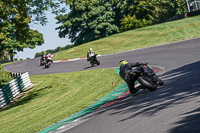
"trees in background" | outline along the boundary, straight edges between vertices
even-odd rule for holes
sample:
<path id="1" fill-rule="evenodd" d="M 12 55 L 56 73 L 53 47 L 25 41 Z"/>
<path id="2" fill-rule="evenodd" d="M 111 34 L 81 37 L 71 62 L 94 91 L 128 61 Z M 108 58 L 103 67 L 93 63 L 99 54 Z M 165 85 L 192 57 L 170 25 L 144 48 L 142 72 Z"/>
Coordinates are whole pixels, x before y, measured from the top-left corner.
<path id="1" fill-rule="evenodd" d="M 32 19 L 35 24 L 37 22 L 43 25 L 47 23 L 44 11 L 48 9 L 48 7 L 54 4 L 49 1 L 37 0 L 1 0 L 0 3 L 0 54 L 4 56 L 4 51 L 7 51 L 9 55 L 11 60 L 13 60 L 13 58 L 17 51 L 23 51 L 24 48 L 34 48 L 39 45 L 40 45 L 44 42 L 42 34 L 35 30 L 30 29 L 29 24 Z"/>
<path id="2" fill-rule="evenodd" d="M 0 65 L 0 87 L 1 87 L 7 83 L 11 80 L 13 79 L 10 73 L 3 70 L 3 68 L 1 64 Z"/>
<path id="3" fill-rule="evenodd" d="M 158 23 L 162 22 L 176 15 L 182 14 L 182 13 L 186 12 L 186 5 L 185 0 L 129 0 L 129 4 L 130 6 L 128 10 L 130 10 L 129 11 L 128 15 L 123 17 L 121 24 L 121 30 L 128 30 L 142 27 Z"/>
<path id="4" fill-rule="evenodd" d="M 12 61 L 14 56 L 18 51 L 23 51 L 24 48 L 34 48 L 39 45 L 42 45 L 44 42 L 42 34 L 35 30 L 30 29 L 29 25 L 31 22 L 38 23 L 43 25 L 47 23 L 47 19 L 44 12 L 45 11 L 51 8 L 53 13 L 57 15 L 56 19 L 60 25 L 57 29 L 61 38 L 68 37 L 75 46 L 84 43 L 98 39 L 117 33 L 128 30 L 142 27 L 154 24 L 159 23 L 176 15 L 186 12 L 186 5 L 185 0 L 0 0 L 0 55 L 2 56 L 6 55 L 7 56 L 1 58 L 7 58 L 8 55 Z M 70 11 L 66 13 L 66 7 L 69 5 Z"/>
<path id="5" fill-rule="evenodd" d="M 142 27 L 154 24 L 159 23 L 176 15 L 186 12 L 186 5 L 185 0 L 65 0 L 66 4 L 69 5 L 70 9 L 69 13 L 62 14 L 57 16 L 58 23 L 61 24 L 57 29 L 59 32 L 59 36 L 63 38 L 68 37 L 76 45 L 77 45 L 108 36 L 119 32 Z"/>
<path id="6" fill-rule="evenodd" d="M 61 47 L 59 46 L 55 49 L 50 49 L 45 51 L 39 52 L 35 54 L 35 59 L 37 57 L 41 57 L 42 53 L 44 52 L 52 54 L 58 52 L 68 49 L 74 47 L 74 45 L 66 45 L 65 47 Z"/>
<path id="7" fill-rule="evenodd" d="M 59 36 L 65 38 L 63 37 L 67 37 L 72 40 L 70 41 L 76 45 L 77 45 L 97 39 L 119 32 L 119 28 L 115 20 L 116 15 L 114 11 L 113 12 L 112 2 L 104 0 L 69 0 L 67 4 L 69 5 L 71 11 L 69 13 L 62 15 L 57 16 L 56 18 L 61 25 L 56 29 L 59 30 Z"/>

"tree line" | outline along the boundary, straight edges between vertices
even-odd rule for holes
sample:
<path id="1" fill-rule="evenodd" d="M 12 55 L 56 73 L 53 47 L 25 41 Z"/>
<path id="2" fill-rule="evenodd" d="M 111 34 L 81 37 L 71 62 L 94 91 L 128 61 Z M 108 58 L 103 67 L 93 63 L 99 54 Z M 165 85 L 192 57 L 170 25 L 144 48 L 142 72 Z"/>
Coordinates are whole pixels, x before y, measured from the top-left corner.
<path id="1" fill-rule="evenodd" d="M 70 12 L 63 14 L 57 16 L 56 18 L 60 25 L 57 29 L 60 37 L 68 37 L 74 45 L 79 45 L 87 42 L 105 37 L 113 34 L 129 30 L 147 26 L 159 23 L 172 17 L 176 15 L 184 13 L 187 9 L 185 0 L 66 0 L 66 1 L 70 8 Z"/>
<path id="2" fill-rule="evenodd" d="M 9 58 L 10 56 L 10 60 L 13 61 L 13 58 L 16 53 L 25 49 L 23 48 L 30 48 L 32 49 L 44 43 L 43 35 L 36 30 L 30 29 L 30 23 L 38 23 L 43 25 L 47 23 L 47 19 L 44 12 L 45 11 L 52 7 L 52 8 L 56 6 L 53 2 L 44 0 L 1 0 L 0 3 L 0 58 L 1 60 L 5 60 Z"/>
<path id="3" fill-rule="evenodd" d="M 41 57 L 42 53 L 46 52 L 48 55 L 48 53 L 53 54 L 57 52 L 58 52 L 71 48 L 75 46 L 71 44 L 72 45 L 67 45 L 63 47 L 58 46 L 56 49 L 50 49 L 45 51 L 37 52 L 35 55 L 35 59 L 37 57 Z"/>
<path id="4" fill-rule="evenodd" d="M 1 59 L 5 58 L 9 56 L 13 60 L 14 55 L 19 51 L 23 51 L 24 48 L 34 48 L 44 43 L 43 35 L 36 30 L 30 29 L 30 22 L 38 23 L 43 25 L 47 23 L 47 19 L 44 12 L 51 9 L 52 13 L 56 14 L 56 18 L 57 22 L 60 26 L 56 28 L 61 38 L 69 38 L 74 45 L 75 46 L 88 42 L 102 38 L 110 35 L 129 30 L 147 26 L 159 23 L 172 17 L 176 15 L 181 14 L 187 11 L 186 3 L 185 0 L 0 0 L 0 55 Z M 68 12 L 68 6 L 70 10 Z"/>

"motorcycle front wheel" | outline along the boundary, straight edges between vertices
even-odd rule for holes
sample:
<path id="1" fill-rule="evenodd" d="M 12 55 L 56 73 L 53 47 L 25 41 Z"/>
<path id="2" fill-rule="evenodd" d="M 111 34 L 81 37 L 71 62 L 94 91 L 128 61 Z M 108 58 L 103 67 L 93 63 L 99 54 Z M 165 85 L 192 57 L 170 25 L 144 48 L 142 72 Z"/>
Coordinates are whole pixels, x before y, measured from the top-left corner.
<path id="1" fill-rule="evenodd" d="M 155 77 L 156 81 L 156 84 L 160 86 L 164 85 L 163 79 L 162 81 L 158 76 Z"/>
<path id="2" fill-rule="evenodd" d="M 97 65 L 100 65 L 100 63 L 97 59 L 96 63 L 97 61 Z"/>
<path id="3" fill-rule="evenodd" d="M 138 82 L 144 87 L 150 90 L 150 91 L 154 91 L 158 88 L 157 87 L 154 83 L 150 81 L 145 77 L 140 76 L 139 78 L 138 76 Z"/>
<path id="4" fill-rule="evenodd" d="M 157 81 L 160 86 L 164 85 L 164 82 L 159 78 Z"/>
<path id="5" fill-rule="evenodd" d="M 45 63 L 45 68 L 49 68 L 49 63 Z"/>

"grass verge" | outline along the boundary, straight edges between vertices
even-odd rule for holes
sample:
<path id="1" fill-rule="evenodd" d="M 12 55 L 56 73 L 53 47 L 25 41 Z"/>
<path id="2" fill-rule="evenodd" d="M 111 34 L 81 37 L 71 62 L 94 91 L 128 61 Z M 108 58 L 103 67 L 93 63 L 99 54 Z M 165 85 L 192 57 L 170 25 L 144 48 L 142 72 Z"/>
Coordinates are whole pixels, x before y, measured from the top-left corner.
<path id="1" fill-rule="evenodd" d="M 120 85 L 122 81 L 117 73 L 116 75 L 115 69 L 99 69 L 97 70 L 91 70 L 76 72 L 59 74 L 55 74 L 35 76 L 31 76 L 31 81 L 37 85 L 28 92 L 21 100 L 17 102 L 13 105 L 6 109 L 0 112 L 0 132 L 5 133 L 18 133 L 27 132 L 29 133 L 36 132 L 46 127 L 79 111 L 93 103 L 109 93 L 115 88 Z M 116 84 L 111 85 L 113 81 Z"/>
<path id="2" fill-rule="evenodd" d="M 0 65 L 0 87 L 1 87 L 6 84 L 11 80 L 13 79 L 10 73 L 9 73 L 5 71 L 4 70 L 1 64 Z"/>
<path id="3" fill-rule="evenodd" d="M 9 62 L 1 64 L 3 66 L 7 65 L 18 62 L 20 61 L 12 61 L 14 62 Z"/>
<path id="4" fill-rule="evenodd" d="M 193 17 L 180 20 L 156 25 L 148 27 L 132 30 L 122 33 L 121 33 L 111 36 L 95 41 L 84 44 L 64 51 L 55 54 L 54 56 L 54 60 L 60 60 L 73 58 L 86 57 L 86 53 L 89 48 L 92 47 L 98 55 L 99 54 L 104 55 L 119 52 L 126 51 L 132 49 L 140 48 L 157 45 L 162 44 L 188 39 L 199 37 L 200 37 L 200 16 L 195 16 L 197 17 Z"/>

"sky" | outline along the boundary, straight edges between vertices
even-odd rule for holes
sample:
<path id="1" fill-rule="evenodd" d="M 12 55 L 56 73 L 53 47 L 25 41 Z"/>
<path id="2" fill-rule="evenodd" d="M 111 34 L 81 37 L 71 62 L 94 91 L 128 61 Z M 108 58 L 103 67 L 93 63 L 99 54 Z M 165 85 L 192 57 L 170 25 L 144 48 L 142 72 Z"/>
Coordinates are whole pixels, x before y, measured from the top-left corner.
<path id="1" fill-rule="evenodd" d="M 48 21 L 48 23 L 46 25 L 42 26 L 38 24 L 30 24 L 30 28 L 38 31 L 43 34 L 44 42 L 45 43 L 40 46 L 36 46 L 36 48 L 32 49 L 24 49 L 24 51 L 22 52 L 18 52 L 15 56 L 14 58 L 22 59 L 31 58 L 31 59 L 35 57 L 35 55 L 37 52 L 41 52 L 50 49 L 54 49 L 58 47 L 59 46 L 63 47 L 69 44 L 72 44 L 68 38 L 59 38 L 58 34 L 58 30 L 56 30 L 54 29 L 60 25 L 55 23 L 57 22 L 56 21 L 54 13 L 53 15 L 50 11 L 46 13 Z"/>

